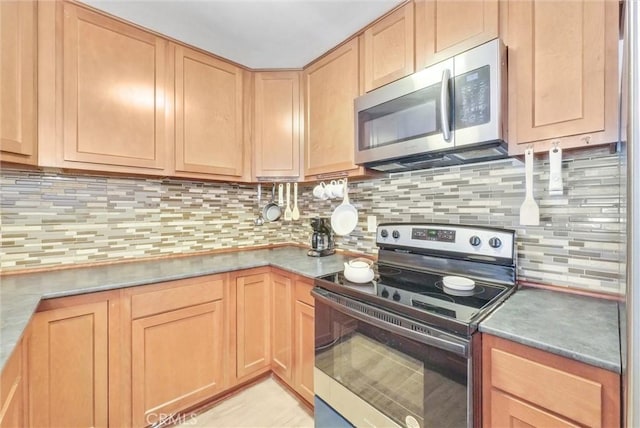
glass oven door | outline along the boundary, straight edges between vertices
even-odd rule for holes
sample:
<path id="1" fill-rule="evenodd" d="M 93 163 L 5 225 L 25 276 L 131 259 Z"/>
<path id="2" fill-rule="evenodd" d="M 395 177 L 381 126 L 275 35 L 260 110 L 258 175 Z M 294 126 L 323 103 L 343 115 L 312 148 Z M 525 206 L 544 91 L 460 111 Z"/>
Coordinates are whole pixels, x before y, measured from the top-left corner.
<path id="1" fill-rule="evenodd" d="M 313 292 L 315 299 L 315 327 L 316 341 L 315 364 L 315 393 L 354 426 L 446 427 L 471 426 L 471 402 L 469 341 L 434 330 L 412 321 L 349 298 L 316 287 Z"/>

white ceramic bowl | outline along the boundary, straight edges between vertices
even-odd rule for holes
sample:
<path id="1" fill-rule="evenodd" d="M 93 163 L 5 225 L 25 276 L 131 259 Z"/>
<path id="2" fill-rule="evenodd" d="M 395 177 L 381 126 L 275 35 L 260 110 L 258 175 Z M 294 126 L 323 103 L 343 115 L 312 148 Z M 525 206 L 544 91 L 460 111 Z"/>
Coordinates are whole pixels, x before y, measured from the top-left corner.
<path id="1" fill-rule="evenodd" d="M 373 280 L 374 276 L 373 270 L 361 270 L 345 269 L 344 274 L 345 278 L 351 282 L 356 283 L 367 283 Z"/>
<path id="2" fill-rule="evenodd" d="M 358 283 L 366 283 L 372 281 L 374 277 L 374 272 L 372 268 L 372 262 L 365 259 L 360 258 L 358 259 L 354 259 L 344 264 L 344 275 L 347 280 L 351 282 Z"/>
<path id="3" fill-rule="evenodd" d="M 468 278 L 456 276 L 444 276 L 443 279 L 444 286 L 454 290 L 458 290 L 463 291 L 473 290 L 475 286 L 475 282 Z"/>

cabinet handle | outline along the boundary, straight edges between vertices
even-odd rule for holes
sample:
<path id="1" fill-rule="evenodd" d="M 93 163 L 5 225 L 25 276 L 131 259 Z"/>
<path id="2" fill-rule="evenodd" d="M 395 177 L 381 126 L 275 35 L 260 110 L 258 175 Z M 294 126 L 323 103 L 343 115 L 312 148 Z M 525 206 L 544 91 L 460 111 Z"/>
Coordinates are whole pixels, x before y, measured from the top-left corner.
<path id="1" fill-rule="evenodd" d="M 440 102 L 440 107 L 442 131 L 443 137 L 445 141 L 450 141 L 451 137 L 450 125 L 449 120 L 450 100 L 449 96 L 448 83 L 450 76 L 450 70 L 448 69 L 443 70 L 441 85 Z"/>

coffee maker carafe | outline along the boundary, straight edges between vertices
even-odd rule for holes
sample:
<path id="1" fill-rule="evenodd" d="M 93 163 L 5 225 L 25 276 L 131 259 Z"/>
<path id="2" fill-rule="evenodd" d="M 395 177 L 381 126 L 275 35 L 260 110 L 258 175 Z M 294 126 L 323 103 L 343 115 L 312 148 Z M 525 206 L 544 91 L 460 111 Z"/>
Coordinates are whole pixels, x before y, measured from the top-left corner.
<path id="1" fill-rule="evenodd" d="M 332 230 L 329 219 L 317 217 L 311 220 L 311 224 L 313 231 L 311 239 L 311 248 L 308 252 L 308 256 L 319 257 L 330 255 L 335 253 Z"/>

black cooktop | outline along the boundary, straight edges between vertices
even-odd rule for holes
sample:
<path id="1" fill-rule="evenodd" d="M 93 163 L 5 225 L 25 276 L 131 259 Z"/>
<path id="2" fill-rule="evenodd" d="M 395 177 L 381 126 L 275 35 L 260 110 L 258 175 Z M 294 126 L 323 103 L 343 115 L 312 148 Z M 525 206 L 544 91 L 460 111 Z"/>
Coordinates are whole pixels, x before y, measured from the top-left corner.
<path id="1" fill-rule="evenodd" d="M 451 289 L 443 285 L 443 275 L 435 272 L 419 271 L 395 266 L 375 265 L 376 274 L 373 281 L 363 284 L 354 283 L 347 280 L 341 272 L 328 275 L 318 278 L 316 285 L 353 297 L 436 326 L 440 326 L 458 332 L 470 333 L 474 329 L 474 323 L 485 310 L 491 307 L 504 296 L 511 294 L 512 286 L 476 281 L 473 290 L 464 291 Z"/>

